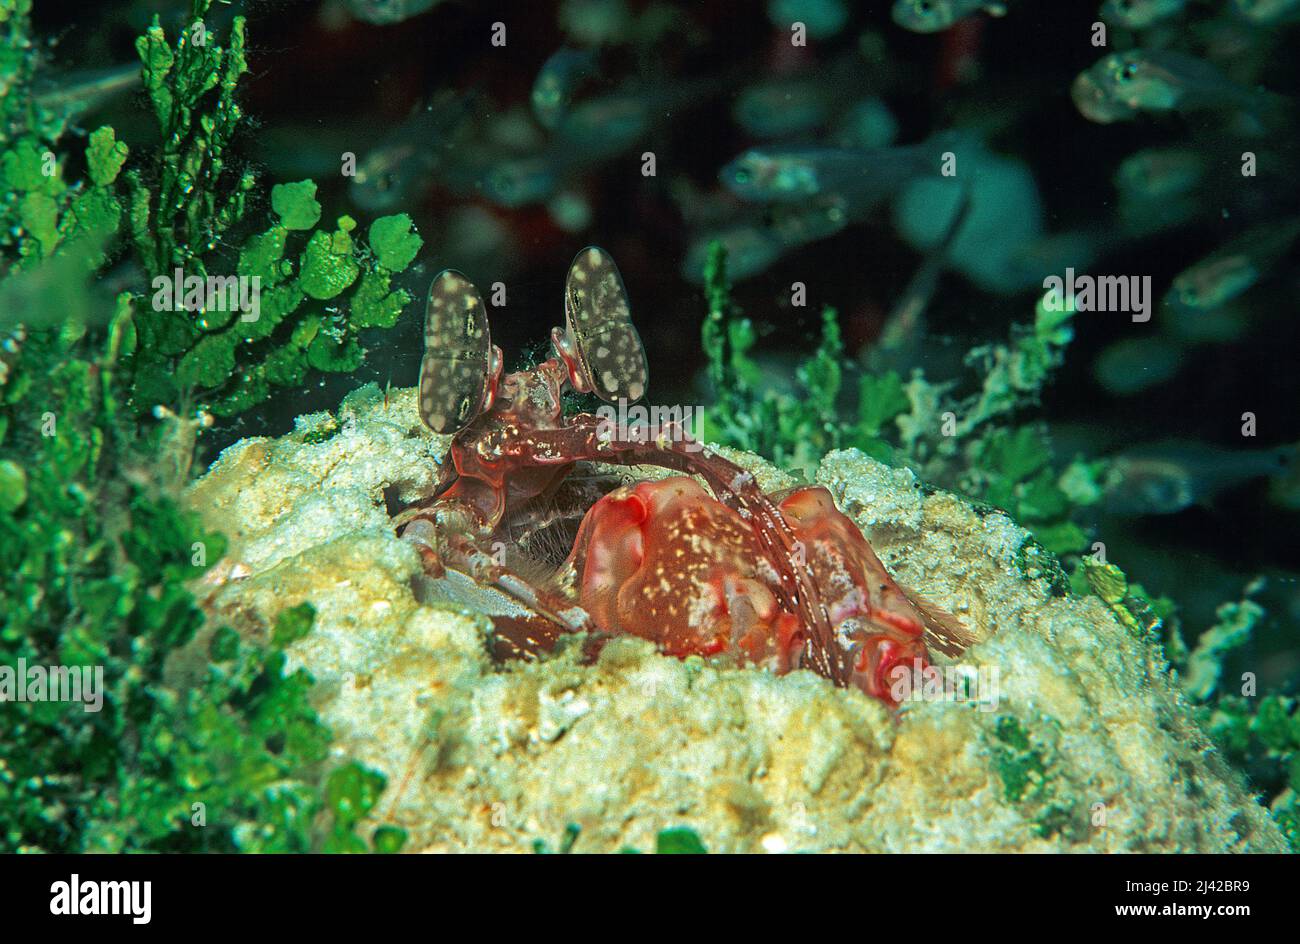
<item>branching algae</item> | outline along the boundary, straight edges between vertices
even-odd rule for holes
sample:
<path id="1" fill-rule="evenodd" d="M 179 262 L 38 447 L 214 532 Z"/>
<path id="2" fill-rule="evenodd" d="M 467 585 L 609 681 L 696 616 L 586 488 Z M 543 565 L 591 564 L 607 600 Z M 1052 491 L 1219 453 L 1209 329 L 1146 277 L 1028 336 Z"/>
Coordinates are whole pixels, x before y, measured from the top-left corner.
<path id="1" fill-rule="evenodd" d="M 191 397 L 229 414 L 266 398 L 272 384 L 300 383 L 307 369 L 352 369 L 361 357 L 356 331 L 392 324 L 408 299 L 388 281 L 411 262 L 421 243 L 403 215 L 375 221 L 367 247 L 353 242 L 351 219 L 330 231 L 312 231 L 320 214 L 310 182 L 273 189 L 271 228 L 248 239 L 238 255 L 239 271 L 263 277 L 271 290 L 261 318 L 246 322 L 199 304 L 179 312 L 152 308 L 145 293 L 105 300 L 86 285 L 90 275 L 119 250 L 125 222 L 141 267 L 153 278 L 173 267 L 204 274 L 233 257 L 224 242 L 258 194 L 255 178 L 226 165 L 226 149 L 240 124 L 235 85 L 243 71 L 243 21 L 235 19 L 228 48 L 194 42 L 190 31 L 170 45 L 157 21 L 139 41 L 144 77 L 165 145 L 149 160 L 136 162 L 108 126 L 92 132 L 83 153 L 58 152 L 67 125 L 31 95 L 35 67 L 26 0 L 0 4 L 0 144 L 4 145 L 0 240 L 7 262 L 0 381 L 0 687 L 0 848 L 9 851 L 279 851 L 401 849 L 402 831 L 381 828 L 367 842 L 353 831 L 383 789 L 383 777 L 353 764 L 324 767 L 330 737 L 306 699 L 313 680 L 305 671 L 286 672 L 283 648 L 312 628 L 311 608 L 290 610 L 276 623 L 265 646 L 252 645 L 227 628 L 209 629 L 189 587 L 223 554 L 224 542 L 177 503 L 201 423 L 177 412 Z M 51 665 L 86 668 L 85 706 L 13 697 L 16 670 L 37 679 Z M 200 670 L 179 682 L 173 662 L 206 639 Z M 353 316 L 328 315 L 316 303 L 347 298 Z M 135 417 L 150 410 L 163 420 L 142 429 Z M 64 170 L 84 163 L 85 178 L 69 183 Z M 197 23 L 210 5 L 201 0 L 192 9 Z"/>

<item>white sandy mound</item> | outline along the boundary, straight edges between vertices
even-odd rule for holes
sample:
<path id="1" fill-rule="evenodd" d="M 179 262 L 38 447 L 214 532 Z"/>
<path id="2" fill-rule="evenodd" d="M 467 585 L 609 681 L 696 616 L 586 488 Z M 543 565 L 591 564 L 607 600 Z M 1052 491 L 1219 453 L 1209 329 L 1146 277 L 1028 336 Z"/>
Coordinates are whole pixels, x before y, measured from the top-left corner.
<path id="1" fill-rule="evenodd" d="M 628 639 L 608 646 L 594 666 L 581 664 L 573 647 L 541 663 L 495 667 L 488 655 L 489 613 L 504 602 L 464 581 L 441 584 L 430 597 L 414 548 L 393 536 L 383 502 L 386 488 L 408 500 L 430 489 L 447 442 L 421 427 L 410 389 L 384 399 L 372 385 L 346 399 L 338 414 L 302 417 L 297 432 L 277 440 L 249 439 L 230 447 L 191 491 L 191 502 L 231 541 L 227 557 L 213 570 L 210 607 L 243 633 L 262 634 L 281 610 L 309 600 L 319 611 L 315 629 L 289 649 L 293 666 L 306 666 L 317 679 L 317 708 L 336 736 L 335 752 L 383 771 L 389 784 L 373 820 L 407 829 L 409 850 L 528 850 L 537 838 L 554 847 L 570 822 L 581 827 L 576 851 L 650 850 L 662 828 L 692 827 L 711 851 L 1284 851 L 1279 831 L 1198 729 L 1157 648 L 1125 630 L 1098 599 L 1053 596 L 1044 580 L 1029 579 L 1018 555 L 1027 534 L 1002 514 L 980 514 L 949 494 L 925 496 L 912 476 L 849 451 L 827 455 L 818 473 L 899 580 L 956 614 L 984 640 L 962 658 L 964 678 L 997 680 L 997 704 L 934 700 L 911 703 L 895 715 L 857 691 L 839 690 L 807 671 L 781 676 L 659 656 L 646 643 Z M 728 451 L 770 488 L 788 483 L 783 474 L 752 457 Z"/>

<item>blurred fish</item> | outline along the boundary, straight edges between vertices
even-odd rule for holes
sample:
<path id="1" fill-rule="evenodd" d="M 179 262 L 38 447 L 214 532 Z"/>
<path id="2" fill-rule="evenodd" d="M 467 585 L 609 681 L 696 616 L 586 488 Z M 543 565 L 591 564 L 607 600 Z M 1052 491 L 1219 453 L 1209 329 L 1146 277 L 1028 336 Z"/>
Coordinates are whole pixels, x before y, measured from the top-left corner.
<path id="1" fill-rule="evenodd" d="M 1100 387 L 1113 396 L 1129 397 L 1167 383 L 1176 377 L 1187 361 L 1185 348 L 1178 339 L 1161 334 L 1153 334 L 1136 337 L 1125 337 L 1106 346 L 1097 356 L 1092 367 L 1093 376 Z"/>
<path id="2" fill-rule="evenodd" d="M 594 50 L 562 47 L 550 56 L 543 65 L 535 79 L 531 94 L 531 102 L 534 116 L 545 129 L 552 130 L 558 127 L 576 92 L 584 80 L 593 74 L 596 66 L 597 56 Z"/>
<path id="3" fill-rule="evenodd" d="M 681 100 L 676 94 L 645 96 L 634 93 L 616 92 L 581 102 L 574 106 L 557 129 L 555 143 L 557 149 L 578 149 L 584 154 L 574 156 L 592 162 L 621 153 L 646 134 L 661 111 L 666 119 Z"/>
<path id="4" fill-rule="evenodd" d="M 1281 507 L 1295 511 L 1300 511 L 1300 463 L 1292 463 L 1289 470 L 1272 478 L 1269 485 L 1269 498 L 1272 503 Z M 1300 598 L 1295 602 L 1300 603 Z"/>
<path id="5" fill-rule="evenodd" d="M 480 174 L 478 184 L 484 197 L 499 206 L 514 209 L 548 201 L 560 190 L 561 186 L 583 172 L 626 151 L 649 130 L 651 114 L 648 104 L 632 96 L 613 96 L 579 104 L 566 117 L 551 141 L 538 153 L 486 162 L 487 169 Z"/>
<path id="6" fill-rule="evenodd" d="M 482 163 L 487 169 L 478 175 L 477 185 L 485 197 L 497 205 L 512 209 L 547 201 L 576 176 L 624 153 L 651 131 L 657 122 L 672 118 L 679 110 L 703 101 L 721 87 L 715 80 L 701 80 L 658 91 L 621 91 L 576 103 L 566 114 L 549 141 L 538 153 Z"/>
<path id="7" fill-rule="evenodd" d="M 530 107 L 518 104 L 510 104 L 502 107 L 492 106 L 486 109 L 481 138 L 474 143 L 490 149 L 498 149 L 510 154 L 521 155 L 538 153 L 545 145 L 548 139 L 547 133 L 538 126 Z"/>
<path id="8" fill-rule="evenodd" d="M 961 168 L 951 176 L 935 173 L 920 175 L 906 182 L 892 202 L 892 219 L 897 232 L 911 247 L 925 251 L 939 243 L 949 222 L 960 208 L 963 185 L 972 184 L 970 213 L 950 248 L 949 265 L 983 290 L 1004 295 L 1024 291 L 1043 280 L 1041 276 L 1026 282 L 1036 265 L 1033 244 L 1045 237 L 1047 217 L 1035 175 L 1025 161 L 989 150 L 980 138 L 964 130 L 944 133 L 937 143 L 959 159 Z M 1041 246 L 1049 257 L 1068 249 L 1068 240 L 1055 246 Z"/>
<path id="9" fill-rule="evenodd" d="M 1102 6 L 1100 13 L 1104 20 L 1132 30 L 1145 29 L 1161 21 L 1180 14 L 1186 6 L 1186 0 L 1107 0 Z"/>
<path id="10" fill-rule="evenodd" d="M 1234 0 L 1234 6 L 1247 20 L 1259 25 L 1272 25 L 1284 22 L 1293 17 L 1300 17 L 1300 0 Z"/>
<path id="11" fill-rule="evenodd" d="M 69 116 L 96 108 L 117 95 L 133 90 L 141 84 L 141 67 L 139 63 L 130 63 L 125 65 L 93 70 L 83 70 L 55 76 L 44 76 L 37 80 L 35 92 L 36 103 L 40 108 Z"/>
<path id="12" fill-rule="evenodd" d="M 356 19 L 375 24 L 388 24 L 400 22 L 424 12 L 433 7 L 440 0 L 343 0 L 344 6 Z"/>
<path id="13" fill-rule="evenodd" d="M 838 195 L 844 199 L 846 211 L 852 215 L 863 213 L 895 193 L 906 183 L 919 176 L 939 172 L 939 155 L 949 146 L 946 134 L 915 145 L 870 149 L 821 147 L 803 148 L 761 148 L 747 150 L 723 167 L 719 175 L 722 182 L 732 193 L 744 200 L 762 203 L 800 202 L 817 195 Z"/>
<path id="14" fill-rule="evenodd" d="M 363 157 L 349 186 L 349 195 L 356 205 L 369 212 L 381 212 L 408 203 L 443 165 L 459 131 L 469 116 L 477 93 L 462 94 L 449 90 L 438 96 L 432 103 L 420 109 L 388 135 Z"/>
<path id="15" fill-rule="evenodd" d="M 1243 304 L 1229 302 L 1217 308 L 1198 311 L 1196 317 L 1171 318 L 1167 320 L 1164 332 L 1158 336 L 1168 339 L 1173 347 L 1183 349 L 1190 345 L 1223 344 L 1240 341 L 1250 329 L 1252 322 L 1252 310 Z"/>
<path id="16" fill-rule="evenodd" d="M 565 232 L 574 233 L 582 231 L 590 225 L 594 213 L 590 202 L 585 195 L 572 191 L 560 192 L 547 203 L 548 214 L 557 227 Z"/>
<path id="17" fill-rule="evenodd" d="M 1281 103 L 1275 96 L 1239 85 L 1228 79 L 1210 62 L 1180 53 L 1166 50 L 1131 50 L 1106 56 L 1077 77 L 1071 89 L 1072 98 L 1081 113 L 1088 119 L 1103 124 L 1132 119 L 1140 112 L 1165 112 L 1217 108 L 1241 111 L 1262 122 L 1275 121 Z"/>
<path id="18" fill-rule="evenodd" d="M 793 248 L 826 238 L 843 230 L 850 220 L 843 201 L 837 194 L 815 198 L 800 204 L 780 204 L 772 206 L 766 215 L 766 228 L 784 249 Z"/>
<path id="19" fill-rule="evenodd" d="M 567 164 L 557 157 L 556 152 L 549 151 L 544 154 L 500 161 L 483 175 L 481 186 L 484 196 L 496 205 L 511 209 L 515 209 L 549 200 L 558 190 L 566 170 L 575 168 L 577 164 Z"/>
<path id="20" fill-rule="evenodd" d="M 466 203 L 450 209 L 445 226 L 440 235 L 440 245 L 455 246 L 458 260 L 462 260 L 466 268 L 475 271 L 487 270 L 508 275 L 518 270 L 522 256 L 516 232 L 496 214 L 477 203 Z"/>
<path id="21" fill-rule="evenodd" d="M 636 19 L 625 0 L 570 0 L 560 4 L 557 13 L 558 25 L 570 38 L 584 46 L 616 45 L 628 41 L 635 33 Z"/>
<path id="22" fill-rule="evenodd" d="M 1259 450 L 1231 450 L 1191 441 L 1172 440 L 1123 451 L 1110 460 L 1102 508 L 1105 512 L 1118 515 L 1160 515 L 1176 513 L 1197 504 L 1207 503 L 1224 491 L 1255 479 L 1283 475 L 1293 464 L 1297 451 L 1295 445 Z"/>
<path id="23" fill-rule="evenodd" d="M 1138 151 L 1123 160 L 1114 175 L 1113 182 L 1119 197 L 1118 216 L 1125 234 L 1136 237 L 1144 237 L 1182 225 L 1195 217 L 1209 198 L 1205 191 L 1208 163 L 1204 156 L 1194 149 L 1183 147 L 1153 147 Z"/>
<path id="24" fill-rule="evenodd" d="M 793 250 L 840 233 L 852 220 L 845 210 L 843 200 L 835 195 L 813 197 L 799 203 L 783 203 L 760 207 L 747 207 L 726 225 L 705 227 L 690 243 L 682 269 L 686 278 L 695 283 L 702 282 L 708 246 L 712 240 L 721 240 L 728 251 L 728 276 L 738 282 L 761 273 Z M 730 212 L 734 216 L 734 205 Z"/>
<path id="25" fill-rule="evenodd" d="M 1204 192 L 1207 176 L 1208 162 L 1202 154 L 1192 148 L 1182 147 L 1155 147 L 1139 150 L 1122 161 L 1113 177 L 1113 183 L 1119 197 L 1118 215 L 1123 233 L 1136 237 L 1144 237 L 1182 225 L 1195 217 L 1209 197 Z"/>
<path id="26" fill-rule="evenodd" d="M 996 17 L 1004 15 L 1006 11 L 1006 4 L 990 0 L 896 0 L 891 11 L 893 21 L 898 25 L 913 32 L 930 33 L 947 30 L 961 20 L 981 11 Z"/>
<path id="27" fill-rule="evenodd" d="M 769 0 L 767 7 L 769 21 L 779 28 L 788 30 L 793 23 L 799 22 L 805 25 L 808 37 L 815 40 L 829 39 L 841 33 L 849 18 L 849 9 L 846 0 Z"/>
<path id="28" fill-rule="evenodd" d="M 1178 310 L 1200 312 L 1217 308 L 1247 291 L 1260 281 L 1287 253 L 1300 234 L 1300 219 L 1282 223 L 1269 223 L 1238 236 L 1213 253 L 1176 276 L 1165 299 L 1165 303 Z"/>
<path id="29" fill-rule="evenodd" d="M 813 77 L 775 79 L 759 82 L 742 91 L 733 107 L 732 114 L 738 125 L 754 138 L 769 139 L 808 133 L 824 125 L 830 116 L 835 91 L 827 87 L 825 83 Z"/>
<path id="30" fill-rule="evenodd" d="M 898 123 L 886 104 L 879 98 L 872 96 L 860 100 L 851 105 L 836 121 L 830 142 L 837 146 L 867 148 L 883 148 L 895 143 L 899 130 Z"/>
<path id="31" fill-rule="evenodd" d="M 767 269 L 779 259 L 784 249 L 779 240 L 771 233 L 752 225 L 741 224 L 722 229 L 705 232 L 691 240 L 684 257 L 681 270 L 683 277 L 694 284 L 701 284 L 710 246 L 715 240 L 721 242 L 727 251 L 727 275 L 734 283 L 745 280 Z"/>
<path id="32" fill-rule="evenodd" d="M 1064 271 L 1067 267 L 1086 272 L 1105 246 L 1108 255 L 1123 248 L 1123 242 L 1108 225 L 1059 231 L 1035 237 L 1020 245 L 1008 254 L 1004 268 L 1005 276 L 1014 284 L 1028 286 L 1041 283 L 1046 276 Z"/>
<path id="33" fill-rule="evenodd" d="M 1205 176 L 1206 164 L 1204 157 L 1195 150 L 1185 147 L 1152 147 L 1138 151 L 1123 160 L 1117 170 L 1114 181 L 1122 199 L 1157 200 L 1187 193 L 1195 188 Z"/>

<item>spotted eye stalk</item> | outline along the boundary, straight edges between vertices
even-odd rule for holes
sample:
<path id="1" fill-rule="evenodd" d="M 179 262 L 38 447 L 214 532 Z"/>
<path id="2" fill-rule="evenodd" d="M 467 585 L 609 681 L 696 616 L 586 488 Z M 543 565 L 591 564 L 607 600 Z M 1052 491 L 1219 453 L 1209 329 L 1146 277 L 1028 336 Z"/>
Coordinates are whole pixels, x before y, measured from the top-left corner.
<path id="1" fill-rule="evenodd" d="M 425 347 L 419 382 L 419 412 L 424 423 L 436 433 L 452 434 L 462 430 L 491 405 L 502 368 L 502 353 L 491 342 L 485 307 L 479 292 L 465 276 L 454 270 L 445 270 L 436 277 L 431 286 L 426 310 Z"/>
<path id="2" fill-rule="evenodd" d="M 570 266 L 565 289 L 566 330 L 554 329 L 552 336 L 556 349 L 568 368 L 573 386 L 580 392 L 594 392 L 602 401 L 613 402 L 622 399 L 637 401 L 644 395 L 649 377 L 644 349 L 632 321 L 627 294 L 620 273 L 608 253 L 594 245 L 579 252 Z"/>

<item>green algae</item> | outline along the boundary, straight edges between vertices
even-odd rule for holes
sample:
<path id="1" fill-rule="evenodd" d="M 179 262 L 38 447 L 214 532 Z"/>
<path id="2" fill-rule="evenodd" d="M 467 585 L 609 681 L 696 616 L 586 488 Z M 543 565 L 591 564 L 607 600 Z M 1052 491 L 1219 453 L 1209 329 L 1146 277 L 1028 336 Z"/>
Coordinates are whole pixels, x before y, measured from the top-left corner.
<path id="1" fill-rule="evenodd" d="M 12 266 L 0 285 L 6 311 L 33 313 L 27 325 L 5 323 L 0 369 L 0 665 L 94 666 L 103 671 L 103 705 L 97 712 L 53 702 L 0 702 L 0 849 L 7 851 L 294 851 L 402 848 L 400 830 L 377 830 L 369 844 L 353 831 L 383 787 L 377 775 L 354 764 L 337 765 L 327 778 L 329 735 L 307 698 L 315 682 L 305 670 L 286 671 L 283 647 L 311 630 L 310 607 L 286 610 L 263 646 L 246 642 L 227 626 L 211 627 L 193 591 L 227 545 L 178 502 L 204 421 L 191 406 L 244 370 L 258 369 L 244 342 L 265 340 L 302 302 L 281 226 L 251 237 L 239 257 L 290 288 L 273 297 L 267 322 L 240 335 L 237 319 L 151 309 L 142 293 L 103 299 L 88 282 L 109 255 L 131 247 L 149 275 L 179 263 L 200 275 L 223 263 L 214 249 L 245 216 L 256 178 L 226 164 L 225 151 L 240 123 L 235 87 L 245 70 L 243 20 L 236 18 L 227 48 L 168 39 L 156 21 L 138 42 L 146 88 L 163 140 L 155 154 L 133 155 L 110 126 L 95 129 L 75 161 L 59 149 L 67 124 L 42 110 L 31 95 L 30 3 L 0 3 L 0 192 L 0 248 Z M 420 244 L 406 217 L 381 229 L 388 263 L 412 259 Z M 382 281 L 367 295 L 371 322 L 391 322 L 406 300 Z M 300 346 L 318 345 L 315 363 L 339 363 L 321 336 L 319 318 Z M 222 400 L 227 407 L 245 408 L 265 392 L 257 389 Z M 65 168 L 84 163 L 86 179 L 66 181 Z M 389 274 L 356 250 L 368 272 Z M 62 321 L 42 325 L 41 312 L 59 312 Z M 194 3 L 196 19 L 210 4 Z M 158 422 L 139 422 L 148 409 Z"/>
<path id="2" fill-rule="evenodd" d="M 1245 600 L 1223 603 L 1216 612 L 1217 622 L 1199 637 L 1185 664 L 1184 687 L 1193 698 L 1202 701 L 1208 699 L 1218 687 L 1222 671 L 1222 664 L 1226 655 L 1249 641 L 1254 630 L 1265 615 L 1265 610 L 1248 596 Z"/>
<path id="3" fill-rule="evenodd" d="M 1271 798 L 1270 811 L 1293 851 L 1300 854 L 1300 699 L 1278 695 L 1266 695 L 1257 699 L 1234 696 L 1221 697 L 1213 707 L 1202 709 L 1202 720 L 1217 744 L 1234 763 L 1246 770 Z"/>
<path id="4" fill-rule="evenodd" d="M 763 372 L 752 356 L 760 333 L 731 300 L 724 246 L 718 241 L 710 246 L 705 269 L 706 315 L 701 332 L 715 402 L 705 411 L 705 438 L 754 452 L 788 468 L 809 468 L 829 450 L 852 447 L 880 461 L 912 467 L 924 478 L 954 489 L 965 497 L 1001 508 L 1028 527 L 1043 548 L 1054 554 L 1080 553 L 1088 535 L 1074 518 L 1100 498 L 1101 464 L 1079 460 L 1063 465 L 1056 463 L 1048 430 L 1041 424 L 1015 425 L 1017 412 L 1033 403 L 1060 364 L 1073 337 L 1072 310 L 1054 311 L 1041 299 L 1030 324 L 1014 326 L 1009 342 L 977 346 L 965 358 L 979 379 L 976 391 L 958 397 L 954 381 L 932 382 L 916 369 L 906 381 L 898 372 L 859 370 L 856 405 L 847 405 L 844 390 L 848 370 L 836 312 L 829 307 L 822 312 L 820 343 L 795 371 L 798 393 L 780 393 L 763 384 Z"/>
<path id="5" fill-rule="evenodd" d="M 1108 606 L 1119 622 L 1137 638 L 1155 638 L 1163 624 L 1163 618 L 1159 609 L 1141 586 L 1130 583 L 1122 570 L 1116 565 L 1102 562 L 1090 556 L 1081 560 L 1081 572 L 1094 593 Z"/>
<path id="6" fill-rule="evenodd" d="M 660 831 L 656 837 L 656 854 L 707 854 L 707 848 L 694 830 L 687 828 L 673 828 Z"/>
<path id="7" fill-rule="evenodd" d="M 392 327 L 411 300 L 409 293 L 392 286 L 392 277 L 411 265 L 423 244 L 407 215 L 398 213 L 372 222 L 369 246 L 350 235 L 357 223 L 343 216 L 334 229 L 316 229 L 322 211 L 310 179 L 270 187 L 269 227 L 257 230 L 254 210 L 263 199 L 257 175 L 232 163 L 228 152 L 246 120 L 239 102 L 240 81 L 247 71 L 244 19 L 235 16 L 224 46 L 210 29 L 200 44 L 192 27 L 171 38 L 156 19 L 137 42 L 145 88 L 158 126 L 158 148 L 135 159 L 110 126 L 93 131 L 84 153 L 87 180 L 67 183 L 58 145 L 65 128 L 54 120 L 27 115 L 13 127 L 28 129 L 7 144 L 0 172 L 5 198 L 0 207 L 1 243 L 15 250 L 21 264 L 35 265 L 86 235 L 110 242 L 125 224 L 137 258 L 155 291 L 179 270 L 185 278 L 229 274 L 259 280 L 260 298 L 257 312 L 186 308 L 154 292 L 151 304 L 135 304 L 131 316 L 138 343 L 124 353 L 125 404 L 138 413 L 195 402 L 219 416 L 235 415 L 268 399 L 274 388 L 302 385 L 312 371 L 345 372 L 356 369 L 366 356 L 358 335 L 365 329 Z M 19 58 L 0 61 L 14 64 L 7 108 L 30 96 L 30 71 Z M 195 0 L 190 23 L 197 24 L 211 10 L 208 0 Z M 103 261 L 105 253 L 88 251 L 79 243 L 91 272 Z M 7 23 L 11 31 L 27 21 L 20 17 Z"/>
<path id="8" fill-rule="evenodd" d="M 1028 817 L 1036 834 L 1044 839 L 1060 833 L 1071 833 L 1077 825 L 1077 818 L 1059 784 L 1053 750 L 1041 742 L 1022 721 L 1012 714 L 1000 715 L 988 739 L 993 768 L 1002 783 L 1003 798 L 1007 803 L 1028 806 L 1031 811 Z M 1048 718 L 1042 723 L 1052 723 Z"/>
<path id="9" fill-rule="evenodd" d="M 265 648 L 244 643 L 226 626 L 212 631 L 199 676 L 186 684 L 169 679 L 168 664 L 198 641 L 207 621 L 189 588 L 224 552 L 224 539 L 202 527 L 167 491 L 133 473 L 168 440 L 158 433 L 151 448 L 108 416 L 112 389 L 89 381 L 111 361 L 82 347 L 81 338 L 56 340 L 32 335 L 3 392 L 6 429 L 0 462 L 9 480 L 25 482 L 21 503 L 11 500 L 0 520 L 0 608 L 6 616 L 0 635 L 0 664 L 102 666 L 105 697 L 102 710 L 91 714 L 54 702 L 0 704 L 6 737 L 0 747 L 0 847 L 8 851 L 305 851 L 322 846 L 317 820 L 332 819 L 329 844 L 354 843 L 348 811 L 332 796 L 323 800 L 315 782 L 331 739 L 309 703 L 312 677 L 302 670 L 286 673 L 282 646 L 311 628 L 310 610 L 287 610 Z M 55 424 L 46 436 L 25 409 L 47 410 Z M 40 389 L 20 382 L 30 371 L 44 378 Z"/>
<path id="10" fill-rule="evenodd" d="M 274 213 L 278 216 L 283 227 L 290 230 L 313 230 L 321 216 L 321 205 L 315 199 L 317 187 L 313 181 L 307 180 L 302 182 L 275 185 L 271 192 L 271 202 Z"/>

